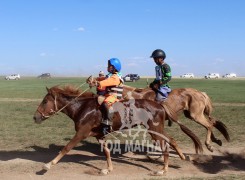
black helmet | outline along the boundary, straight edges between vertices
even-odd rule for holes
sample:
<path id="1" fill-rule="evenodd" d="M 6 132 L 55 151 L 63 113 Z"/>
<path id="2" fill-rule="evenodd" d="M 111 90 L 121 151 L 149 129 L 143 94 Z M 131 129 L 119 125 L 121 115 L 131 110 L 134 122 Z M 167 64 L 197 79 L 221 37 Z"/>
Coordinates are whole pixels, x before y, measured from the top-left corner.
<path id="1" fill-rule="evenodd" d="M 164 60 L 166 57 L 166 55 L 164 51 L 160 49 L 155 49 L 157 50 L 154 50 L 151 56 L 151 58 L 155 58 L 162 57 Z"/>

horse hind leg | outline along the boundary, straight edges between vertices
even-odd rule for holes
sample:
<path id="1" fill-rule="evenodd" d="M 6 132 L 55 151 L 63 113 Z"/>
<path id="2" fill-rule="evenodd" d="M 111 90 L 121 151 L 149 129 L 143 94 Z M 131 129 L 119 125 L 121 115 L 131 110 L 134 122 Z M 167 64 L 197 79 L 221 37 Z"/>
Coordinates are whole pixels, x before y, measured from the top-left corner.
<path id="1" fill-rule="evenodd" d="M 213 152 L 214 148 L 210 143 L 211 139 L 211 137 L 213 138 L 214 136 L 212 130 L 212 129 L 214 126 L 213 122 L 207 120 L 203 113 L 198 114 L 194 115 L 192 113 L 190 114 L 193 120 L 196 120 L 194 121 L 200 124 L 206 128 L 207 132 L 205 143 L 205 144 L 207 148 L 210 152 Z"/>
<path id="2" fill-rule="evenodd" d="M 210 137 L 212 142 L 213 142 L 219 145 L 220 146 L 222 146 L 222 141 L 219 139 L 218 139 L 215 137 L 213 132 L 211 132 L 211 137 Z M 184 113 L 185 117 L 190 119 L 193 120 L 194 120 L 191 116 L 189 111 L 185 110 Z M 211 121 L 212 121 L 210 117 L 209 119 Z"/>

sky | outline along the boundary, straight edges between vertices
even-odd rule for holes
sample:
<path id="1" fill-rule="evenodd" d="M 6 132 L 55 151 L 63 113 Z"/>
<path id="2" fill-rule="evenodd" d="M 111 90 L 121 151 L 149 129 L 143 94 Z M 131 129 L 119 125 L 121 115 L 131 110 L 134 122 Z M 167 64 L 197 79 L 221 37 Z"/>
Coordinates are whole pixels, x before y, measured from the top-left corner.
<path id="1" fill-rule="evenodd" d="M 178 76 L 187 73 L 193 73 L 197 76 L 203 76 L 209 73 L 219 73 L 223 75 L 227 73 L 235 73 L 239 76 L 245 76 L 245 0 L 239 0 L 22 0 L 0 0 L 0 75 L 6 75 L 18 73 L 22 76 L 36 76 L 47 72 L 54 76 L 82 76 L 97 75 L 101 70 L 106 72 L 107 60 L 114 57 L 120 59 L 122 66 L 122 74 L 136 73 L 142 76 L 155 76 L 155 63 L 150 57 L 155 48 L 164 50 L 167 56 L 165 60 L 171 67 L 173 76 Z"/>

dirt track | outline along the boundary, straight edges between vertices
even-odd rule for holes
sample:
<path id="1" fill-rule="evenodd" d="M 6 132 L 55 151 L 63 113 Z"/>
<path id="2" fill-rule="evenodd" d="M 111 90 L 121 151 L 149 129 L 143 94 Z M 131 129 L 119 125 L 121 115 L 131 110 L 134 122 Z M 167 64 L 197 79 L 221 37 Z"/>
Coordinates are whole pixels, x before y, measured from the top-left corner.
<path id="1" fill-rule="evenodd" d="M 97 145 L 87 145 L 78 147 L 73 150 L 61 160 L 58 164 L 54 166 L 48 171 L 42 170 L 43 164 L 48 162 L 56 156 L 60 148 L 52 144 L 49 148 L 43 148 L 36 146 L 30 148 L 26 151 L 21 152 L 17 151 L 0 152 L 0 175 L 1 179 L 18 179 L 22 180 L 35 179 L 92 179 L 133 179 L 172 178 L 197 177 L 201 178 L 222 177 L 236 176 L 240 177 L 245 176 L 245 148 L 234 148 L 228 150 L 224 148 L 217 149 L 212 155 L 209 152 L 205 151 L 204 155 L 198 155 L 190 154 L 193 159 L 192 161 L 181 161 L 175 154 L 171 153 L 169 172 L 163 176 L 151 176 L 152 172 L 161 169 L 161 162 L 149 160 L 145 155 L 132 155 L 132 153 L 127 153 L 123 155 L 112 155 L 112 158 L 114 169 L 109 175 L 104 176 L 100 175 L 100 170 L 106 167 L 105 157 Z"/>

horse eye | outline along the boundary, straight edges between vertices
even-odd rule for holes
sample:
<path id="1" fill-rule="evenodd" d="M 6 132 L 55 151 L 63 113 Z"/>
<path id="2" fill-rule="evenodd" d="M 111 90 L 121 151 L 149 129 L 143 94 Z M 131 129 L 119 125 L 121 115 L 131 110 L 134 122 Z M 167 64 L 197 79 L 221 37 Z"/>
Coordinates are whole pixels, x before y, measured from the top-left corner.
<path id="1" fill-rule="evenodd" d="M 47 102 L 47 100 L 45 98 L 43 101 L 43 104 L 46 104 Z"/>

